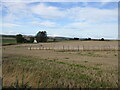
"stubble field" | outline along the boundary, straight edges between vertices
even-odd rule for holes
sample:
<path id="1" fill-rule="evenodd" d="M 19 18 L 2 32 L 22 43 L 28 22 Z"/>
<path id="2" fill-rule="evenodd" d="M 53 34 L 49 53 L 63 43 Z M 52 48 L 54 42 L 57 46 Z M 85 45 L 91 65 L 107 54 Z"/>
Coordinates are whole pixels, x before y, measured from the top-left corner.
<path id="1" fill-rule="evenodd" d="M 57 45 L 55 46 L 64 45 L 92 45 L 118 45 L 118 41 L 67 41 L 63 42 L 50 43 L 30 44 L 13 45 L 9 46 L 3 46 L 3 58 L 2 65 L 3 75 L 2 73 L 3 81 L 3 87 L 17 87 L 46 88 L 97 88 L 117 88 L 118 86 L 118 51 L 106 50 L 108 51 L 95 51 L 89 50 L 90 51 L 73 50 L 75 51 L 69 50 L 71 51 L 65 50 L 29 50 L 28 47 L 30 46 L 34 46 L 34 47 L 42 45 L 43 46 L 48 46 Z"/>

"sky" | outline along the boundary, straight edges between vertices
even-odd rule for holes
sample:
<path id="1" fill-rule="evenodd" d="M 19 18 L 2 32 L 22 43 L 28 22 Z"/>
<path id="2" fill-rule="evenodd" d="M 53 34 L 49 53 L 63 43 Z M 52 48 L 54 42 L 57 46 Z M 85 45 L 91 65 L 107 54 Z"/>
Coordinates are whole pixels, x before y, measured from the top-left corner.
<path id="1" fill-rule="evenodd" d="M 13 35 L 20 34 L 18 33 L 25 35 L 36 35 L 38 31 L 47 31 L 47 34 L 50 36 L 63 36 L 68 37 L 91 38 L 100 38 L 113 39 L 117 39 L 118 37 L 118 3 L 116 2 L 3 2 L 0 4 L 2 7 L 0 10 L 0 12 L 2 12 L 1 16 L 2 22 L 0 23 L 0 27 L 2 27 L 2 34 Z"/>

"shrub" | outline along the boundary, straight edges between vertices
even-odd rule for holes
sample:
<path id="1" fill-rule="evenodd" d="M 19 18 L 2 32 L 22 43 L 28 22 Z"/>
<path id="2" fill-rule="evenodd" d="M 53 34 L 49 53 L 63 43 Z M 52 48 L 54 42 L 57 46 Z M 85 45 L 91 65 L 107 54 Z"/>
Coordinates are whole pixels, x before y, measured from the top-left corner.
<path id="1" fill-rule="evenodd" d="M 104 41 L 104 38 L 101 38 L 101 41 Z"/>
<path id="2" fill-rule="evenodd" d="M 74 38 L 74 40 L 79 40 L 79 38 Z"/>
<path id="3" fill-rule="evenodd" d="M 17 43 L 23 43 L 24 41 L 24 39 L 22 35 L 21 34 L 17 34 L 19 35 L 16 35 L 16 39 Z"/>
<path id="4" fill-rule="evenodd" d="M 34 37 L 30 37 L 30 43 L 33 43 L 34 41 Z"/>
<path id="5" fill-rule="evenodd" d="M 91 40 L 91 38 L 88 38 L 88 40 Z"/>

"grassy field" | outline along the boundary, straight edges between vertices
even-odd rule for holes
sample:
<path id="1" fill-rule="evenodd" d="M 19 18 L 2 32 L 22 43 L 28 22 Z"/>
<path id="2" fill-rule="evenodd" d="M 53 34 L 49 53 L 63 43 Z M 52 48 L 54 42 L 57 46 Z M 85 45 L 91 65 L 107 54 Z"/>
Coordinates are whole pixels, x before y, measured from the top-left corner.
<path id="1" fill-rule="evenodd" d="M 2 37 L 2 43 L 5 44 L 12 44 L 16 43 L 16 39 L 15 38 L 7 37 Z"/>
<path id="2" fill-rule="evenodd" d="M 16 43 L 16 40 L 14 39 L 2 39 L 2 43 Z"/>
<path id="3" fill-rule="evenodd" d="M 3 87 L 17 87 L 46 88 L 97 88 L 117 88 L 118 86 L 118 51 L 64 51 L 44 50 L 28 50 L 27 47 L 31 44 L 23 44 L 19 45 L 3 46 L 3 75 L 2 73 L 3 79 Z M 73 42 L 67 41 L 66 42 L 46 43 L 41 43 L 42 45 L 46 45 L 57 44 L 55 45 L 66 44 L 77 45 L 78 43 L 83 44 L 89 43 L 87 42 L 71 41 Z M 98 43 L 98 42 L 90 41 L 92 42 L 88 42 L 93 45 L 97 45 Z M 118 42 L 114 42 L 110 41 L 112 42 L 107 42 L 115 45 Z M 99 43 L 107 44 L 106 42 L 99 42 Z M 39 44 L 34 44 L 37 45 Z"/>

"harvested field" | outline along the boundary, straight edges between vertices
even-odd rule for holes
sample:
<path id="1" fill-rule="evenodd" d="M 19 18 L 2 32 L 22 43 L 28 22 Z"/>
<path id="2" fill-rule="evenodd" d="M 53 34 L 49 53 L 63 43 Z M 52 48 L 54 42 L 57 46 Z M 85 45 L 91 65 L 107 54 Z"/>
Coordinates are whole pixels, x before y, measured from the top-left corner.
<path id="1" fill-rule="evenodd" d="M 51 49 L 54 50 L 79 50 L 77 51 L 82 50 L 102 50 L 102 51 L 106 50 L 110 51 L 108 50 L 118 50 L 118 42 L 116 41 L 65 41 L 61 42 L 57 42 L 51 43 L 47 43 L 33 44 L 25 44 L 22 46 L 29 47 L 27 48 L 32 50 L 33 49 L 37 49 L 40 50 L 38 49 L 47 50 Z"/>
<path id="2" fill-rule="evenodd" d="M 78 50 L 80 51 L 55 50 L 28 50 L 27 48 L 30 46 L 36 47 L 41 45 L 43 46 L 50 47 L 53 45 L 81 45 L 118 45 L 118 41 L 83 41 L 67 41 L 63 42 L 50 43 L 30 44 L 13 45 L 9 46 L 3 46 L 3 87 L 16 87 L 17 80 L 19 82 L 19 86 L 24 85 L 27 87 L 38 88 L 89 88 L 117 88 L 118 86 L 118 52 L 117 50 L 111 51 L 84 51 Z"/>

